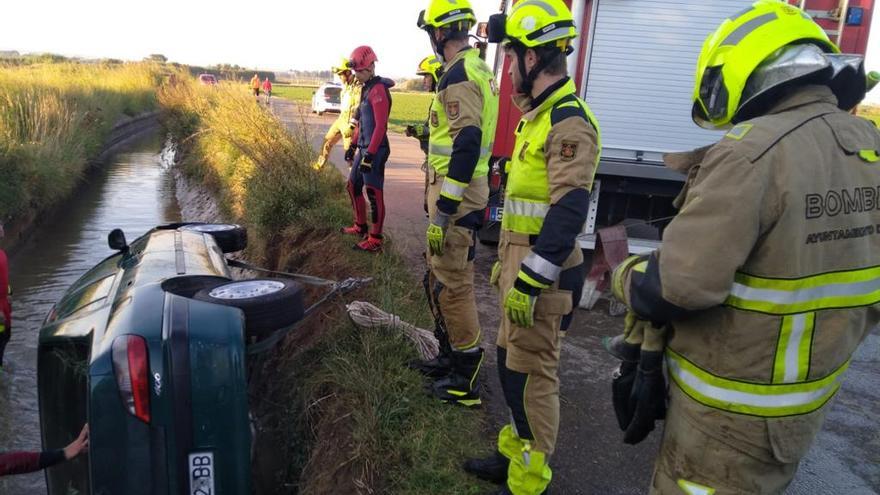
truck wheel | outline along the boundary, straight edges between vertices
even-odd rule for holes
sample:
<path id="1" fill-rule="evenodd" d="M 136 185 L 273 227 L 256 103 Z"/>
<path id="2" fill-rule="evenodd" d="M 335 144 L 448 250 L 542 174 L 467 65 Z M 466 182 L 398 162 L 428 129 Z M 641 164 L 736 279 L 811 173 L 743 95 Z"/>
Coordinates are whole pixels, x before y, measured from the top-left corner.
<path id="1" fill-rule="evenodd" d="M 500 222 L 490 221 L 479 230 L 477 236 L 480 243 L 484 245 L 496 245 L 499 243 L 500 231 Z"/>
<path id="2" fill-rule="evenodd" d="M 289 326 L 302 319 L 304 315 L 303 292 L 302 286 L 292 279 L 275 278 L 271 279 L 255 279 L 236 281 L 201 290 L 195 294 L 194 299 L 217 304 L 239 308 L 244 312 L 247 335 L 261 338 L 278 329 Z"/>
<path id="3" fill-rule="evenodd" d="M 645 220 L 630 218 L 626 218 L 621 223 L 626 229 L 627 237 L 649 240 L 660 240 L 660 230 L 654 225 L 645 223 Z"/>
<path id="4" fill-rule="evenodd" d="M 247 245 L 247 231 L 244 227 L 233 224 L 215 224 L 208 223 L 204 224 L 199 224 L 187 225 L 181 228 L 188 230 L 195 231 L 211 235 L 224 254 L 243 250 Z"/>
<path id="5" fill-rule="evenodd" d="M 293 280 L 285 278 L 256 278 L 248 280 L 241 280 L 198 291 L 194 298 L 203 301 L 238 308 L 244 312 L 245 330 L 248 336 L 264 337 L 276 330 L 292 325 L 301 319 L 305 313 L 303 306 L 303 290 L 301 285 Z"/>

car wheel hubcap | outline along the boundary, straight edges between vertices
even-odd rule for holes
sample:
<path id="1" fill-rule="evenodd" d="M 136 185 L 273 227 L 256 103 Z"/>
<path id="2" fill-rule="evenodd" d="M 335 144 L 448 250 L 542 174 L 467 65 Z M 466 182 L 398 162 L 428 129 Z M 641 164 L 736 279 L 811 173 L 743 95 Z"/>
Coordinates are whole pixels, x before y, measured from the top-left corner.
<path id="1" fill-rule="evenodd" d="M 261 280 L 257 281 L 245 281 L 222 285 L 210 291 L 209 295 L 213 298 L 225 300 L 233 300 L 253 298 L 272 294 L 280 291 L 284 288 L 285 284 L 277 281 Z"/>

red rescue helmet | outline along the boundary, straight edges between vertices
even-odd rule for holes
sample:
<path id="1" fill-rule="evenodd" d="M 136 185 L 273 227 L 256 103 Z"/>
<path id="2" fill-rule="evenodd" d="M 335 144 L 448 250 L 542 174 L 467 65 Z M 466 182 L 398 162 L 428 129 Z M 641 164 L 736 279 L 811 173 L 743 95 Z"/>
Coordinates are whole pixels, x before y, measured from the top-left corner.
<path id="1" fill-rule="evenodd" d="M 377 56 L 371 47 L 366 45 L 362 45 L 354 49 L 349 58 L 348 66 L 355 71 L 366 69 L 370 67 L 370 65 L 378 60 Z"/>

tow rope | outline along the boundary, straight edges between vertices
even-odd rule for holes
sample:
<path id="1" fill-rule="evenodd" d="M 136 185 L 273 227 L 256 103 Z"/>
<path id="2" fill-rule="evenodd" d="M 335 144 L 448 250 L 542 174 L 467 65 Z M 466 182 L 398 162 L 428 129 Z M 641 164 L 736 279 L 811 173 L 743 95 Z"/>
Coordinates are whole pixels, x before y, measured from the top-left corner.
<path id="1" fill-rule="evenodd" d="M 319 307 L 332 298 L 355 290 L 372 281 L 372 277 L 360 278 L 348 278 L 342 281 L 335 281 L 309 275 L 270 270 L 252 265 L 242 261 L 227 259 L 229 266 L 270 274 L 288 277 L 309 285 L 331 287 L 330 291 L 304 311 L 303 318 L 289 326 L 275 331 L 264 339 L 248 346 L 247 355 L 256 355 L 271 349 L 290 332 L 297 328 Z M 439 344 L 432 331 L 421 328 L 401 320 L 399 316 L 385 312 L 370 303 L 362 301 L 354 301 L 346 306 L 349 317 L 354 325 L 361 329 L 384 328 L 401 331 L 414 345 L 421 358 L 426 361 L 432 359 L 439 353 Z"/>
<path id="2" fill-rule="evenodd" d="M 252 265 L 242 261 L 226 259 L 229 266 L 270 274 L 288 277 L 308 285 L 330 287 L 329 291 L 304 311 L 303 317 L 292 325 L 276 330 L 264 339 L 248 346 L 247 355 L 256 355 L 271 349 L 290 332 L 297 328 L 319 307 L 334 297 L 356 290 L 372 281 L 372 277 L 359 278 L 351 277 L 341 281 L 335 281 L 309 275 L 270 270 Z"/>

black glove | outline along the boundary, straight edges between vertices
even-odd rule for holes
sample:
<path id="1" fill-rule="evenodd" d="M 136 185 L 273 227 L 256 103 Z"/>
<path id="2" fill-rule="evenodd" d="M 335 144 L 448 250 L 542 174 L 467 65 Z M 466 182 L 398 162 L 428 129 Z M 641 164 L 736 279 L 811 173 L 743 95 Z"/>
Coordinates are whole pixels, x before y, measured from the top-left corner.
<path id="1" fill-rule="evenodd" d="M 664 419 L 666 410 L 666 384 L 663 372 L 663 349 L 665 348 L 666 326 L 642 319 L 631 310 L 626 315 L 624 334 L 604 341 L 605 348 L 615 357 L 621 360 L 621 364 L 614 374 L 612 384 L 612 402 L 619 427 L 624 431 L 624 442 L 628 444 L 640 443 L 654 428 L 654 421 Z"/>
<path id="2" fill-rule="evenodd" d="M 633 414 L 633 406 L 630 400 L 637 373 L 640 351 L 640 344 L 627 343 L 619 338 L 605 341 L 606 348 L 622 361 L 619 368 L 614 372 L 612 382 L 612 404 L 620 429 L 625 432 L 632 420 Z"/>
<path id="3" fill-rule="evenodd" d="M 363 152 L 360 164 L 360 171 L 363 173 L 368 173 L 372 171 L 372 163 L 374 158 L 374 154 L 367 152 Z"/>
<path id="4" fill-rule="evenodd" d="M 350 146 L 345 152 L 344 158 L 346 162 L 351 162 L 354 160 L 355 150 L 355 146 Z"/>
<path id="5" fill-rule="evenodd" d="M 665 378 L 663 374 L 663 352 L 642 350 L 637 371 L 631 393 L 630 402 L 633 409 L 632 418 L 624 433 L 624 443 L 631 444 L 636 444 L 642 441 L 654 428 L 655 421 L 664 419 L 666 411 L 666 398 L 667 392 Z"/>
<path id="6" fill-rule="evenodd" d="M 407 125 L 405 129 L 405 135 L 408 137 L 413 137 L 417 135 L 417 130 L 414 125 Z"/>

